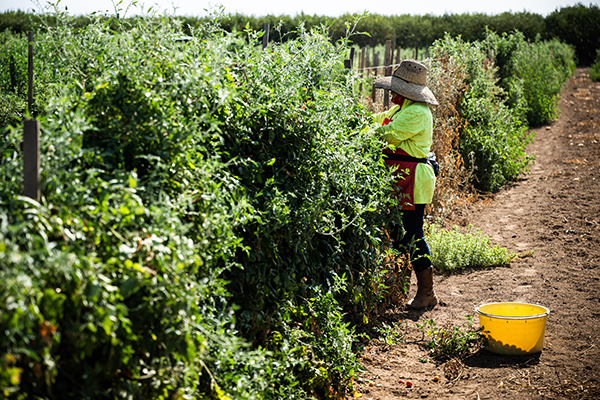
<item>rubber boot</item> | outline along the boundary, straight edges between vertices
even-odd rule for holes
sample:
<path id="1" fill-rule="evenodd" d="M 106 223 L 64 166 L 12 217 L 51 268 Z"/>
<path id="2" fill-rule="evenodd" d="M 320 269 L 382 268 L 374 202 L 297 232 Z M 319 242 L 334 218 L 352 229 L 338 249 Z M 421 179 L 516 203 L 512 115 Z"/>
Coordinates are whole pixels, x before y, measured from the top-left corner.
<path id="1" fill-rule="evenodd" d="M 421 272 L 416 272 L 418 287 L 415 297 L 407 303 L 408 307 L 414 309 L 421 309 L 427 307 L 437 305 L 438 300 L 433 287 L 433 268 L 431 267 Z"/>

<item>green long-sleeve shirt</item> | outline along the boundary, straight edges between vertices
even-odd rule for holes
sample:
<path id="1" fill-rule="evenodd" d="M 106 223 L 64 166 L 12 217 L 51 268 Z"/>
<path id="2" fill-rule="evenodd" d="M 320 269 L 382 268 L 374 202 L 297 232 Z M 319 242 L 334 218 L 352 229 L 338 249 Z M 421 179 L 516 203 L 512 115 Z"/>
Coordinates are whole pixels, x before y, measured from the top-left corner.
<path id="1" fill-rule="evenodd" d="M 433 117 L 426 103 L 415 102 L 406 99 L 401 107 L 396 105 L 387 111 L 373 115 L 376 125 L 375 131 L 386 142 L 416 158 L 426 158 L 432 145 L 433 127 Z M 416 167 L 415 177 L 414 200 L 415 204 L 427 204 L 432 202 L 436 179 L 432 168 L 428 164 L 420 163 Z M 381 125 L 386 118 L 391 118 L 391 122 L 386 125 Z"/>

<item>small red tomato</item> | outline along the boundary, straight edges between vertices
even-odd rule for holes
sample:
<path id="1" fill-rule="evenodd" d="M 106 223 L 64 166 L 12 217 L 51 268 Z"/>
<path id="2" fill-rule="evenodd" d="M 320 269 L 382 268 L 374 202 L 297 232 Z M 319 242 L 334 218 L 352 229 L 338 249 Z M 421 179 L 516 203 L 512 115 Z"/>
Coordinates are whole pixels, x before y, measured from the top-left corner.
<path id="1" fill-rule="evenodd" d="M 412 381 L 408 380 L 407 382 L 406 380 L 406 386 L 409 388 L 411 388 L 413 385 Z"/>
<path id="2" fill-rule="evenodd" d="M 401 378 L 398 382 L 398 383 L 403 384 L 404 384 L 404 382 Z"/>

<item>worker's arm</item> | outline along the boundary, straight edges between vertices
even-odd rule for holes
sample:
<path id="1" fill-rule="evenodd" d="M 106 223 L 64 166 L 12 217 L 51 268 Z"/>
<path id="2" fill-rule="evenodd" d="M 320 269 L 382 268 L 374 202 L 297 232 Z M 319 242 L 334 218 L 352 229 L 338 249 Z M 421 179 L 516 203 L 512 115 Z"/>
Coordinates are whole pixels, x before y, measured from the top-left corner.
<path id="1" fill-rule="evenodd" d="M 385 119 L 388 118 L 393 115 L 399 110 L 399 106 L 397 105 L 388 110 L 377 114 L 372 115 L 374 123 L 378 126 L 381 126 Z"/>
<path id="2" fill-rule="evenodd" d="M 403 108 L 402 111 L 395 115 L 393 121 L 386 125 L 377 127 L 375 131 L 379 134 L 384 141 L 396 146 L 401 142 L 409 139 L 424 132 L 427 128 L 428 124 L 431 124 L 430 115 L 423 110 L 421 105 L 411 105 L 413 106 Z"/>

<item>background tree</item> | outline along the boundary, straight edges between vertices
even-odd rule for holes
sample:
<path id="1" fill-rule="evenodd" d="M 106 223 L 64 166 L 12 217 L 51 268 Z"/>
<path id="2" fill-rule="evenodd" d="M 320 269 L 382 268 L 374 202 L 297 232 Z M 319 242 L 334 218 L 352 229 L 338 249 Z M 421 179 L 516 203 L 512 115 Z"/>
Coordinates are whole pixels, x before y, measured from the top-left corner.
<path id="1" fill-rule="evenodd" d="M 579 65 L 586 66 L 590 66 L 594 61 L 596 54 L 596 50 L 600 48 L 600 8 L 596 5 L 592 4 L 588 7 L 578 4 L 570 7 L 564 7 L 548 15 L 545 20 L 546 28 L 549 36 L 559 39 L 575 47 Z"/>

